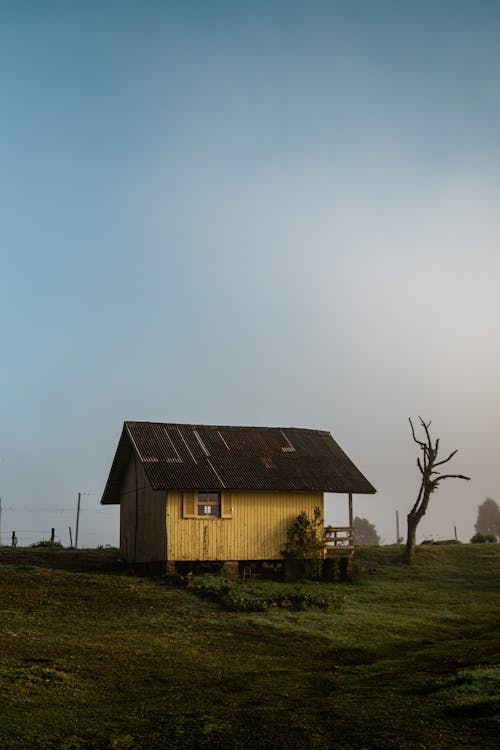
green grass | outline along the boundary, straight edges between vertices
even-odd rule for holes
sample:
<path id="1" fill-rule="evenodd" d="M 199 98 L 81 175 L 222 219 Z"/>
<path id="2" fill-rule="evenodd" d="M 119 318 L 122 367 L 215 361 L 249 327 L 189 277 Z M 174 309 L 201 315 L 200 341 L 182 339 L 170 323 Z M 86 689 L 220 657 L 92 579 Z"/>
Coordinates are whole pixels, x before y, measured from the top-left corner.
<path id="1" fill-rule="evenodd" d="M 0 747 L 53 750 L 158 750 L 162 748 L 348 749 L 375 748 L 382 750 L 465 748 L 496 749 L 500 727 L 500 545 L 420 546 L 414 566 L 403 564 L 399 547 L 363 548 L 357 552 L 358 575 L 354 584 L 302 584 L 304 590 L 341 594 L 341 607 L 295 611 L 272 607 L 263 612 L 231 612 L 188 591 L 163 585 L 159 580 L 124 575 L 113 550 L 84 551 L 35 549 L 0 550 L 0 633 Z M 249 596 L 267 595 L 280 584 L 250 582 L 240 586 Z"/>
<path id="2" fill-rule="evenodd" d="M 188 589 L 191 593 L 218 604 L 228 611 L 251 612 L 261 612 L 278 607 L 291 610 L 302 610 L 314 607 L 322 609 L 339 608 L 344 598 L 338 587 L 329 586 L 317 583 L 301 582 L 294 584 L 273 581 L 245 580 L 229 581 L 224 575 L 209 575 L 189 576 L 172 576 L 165 579 L 165 583 Z"/>

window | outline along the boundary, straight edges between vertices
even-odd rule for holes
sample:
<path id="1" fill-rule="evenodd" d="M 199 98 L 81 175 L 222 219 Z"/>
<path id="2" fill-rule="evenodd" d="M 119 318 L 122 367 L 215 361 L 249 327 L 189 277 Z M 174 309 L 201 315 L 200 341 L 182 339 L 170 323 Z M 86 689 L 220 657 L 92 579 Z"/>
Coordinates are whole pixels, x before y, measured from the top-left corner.
<path id="1" fill-rule="evenodd" d="M 203 516 L 220 517 L 221 507 L 221 497 L 219 492 L 197 492 L 197 516 Z"/>
<path id="2" fill-rule="evenodd" d="M 223 519 L 232 518 L 233 514 L 233 497 L 231 492 L 186 491 L 182 493 L 182 518 L 221 518 Z"/>

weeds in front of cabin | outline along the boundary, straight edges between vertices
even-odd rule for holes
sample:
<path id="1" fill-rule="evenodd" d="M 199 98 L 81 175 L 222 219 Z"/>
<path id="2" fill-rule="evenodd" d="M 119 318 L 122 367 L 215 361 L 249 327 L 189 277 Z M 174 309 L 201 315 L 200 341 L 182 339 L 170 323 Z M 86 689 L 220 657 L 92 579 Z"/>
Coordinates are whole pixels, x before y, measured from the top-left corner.
<path id="1" fill-rule="evenodd" d="M 264 612 L 270 609 L 277 608 L 292 610 L 304 610 L 308 608 L 314 608 L 325 609 L 334 608 L 338 611 L 344 598 L 338 587 L 334 589 L 326 584 L 316 584 L 306 581 L 298 585 L 292 585 L 267 581 L 259 582 L 239 580 L 235 582 L 228 581 L 223 575 L 185 576 L 174 575 L 166 578 L 165 583 L 170 584 L 183 588 L 200 597 L 218 604 L 228 611 L 237 612 Z"/>

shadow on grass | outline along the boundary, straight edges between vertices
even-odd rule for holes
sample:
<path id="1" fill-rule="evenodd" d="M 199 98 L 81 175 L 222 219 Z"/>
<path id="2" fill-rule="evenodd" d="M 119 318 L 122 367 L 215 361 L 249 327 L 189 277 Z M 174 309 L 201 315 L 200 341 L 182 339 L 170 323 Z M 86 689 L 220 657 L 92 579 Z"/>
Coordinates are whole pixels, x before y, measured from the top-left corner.
<path id="1" fill-rule="evenodd" d="M 70 572 L 120 574 L 126 574 L 130 572 L 119 559 L 119 551 L 115 548 L 88 549 L 52 548 L 47 547 L 39 548 L 17 548 L 1 547 L 0 552 L 0 565 L 13 566 L 16 570 L 28 572 L 41 568 L 57 569 Z"/>

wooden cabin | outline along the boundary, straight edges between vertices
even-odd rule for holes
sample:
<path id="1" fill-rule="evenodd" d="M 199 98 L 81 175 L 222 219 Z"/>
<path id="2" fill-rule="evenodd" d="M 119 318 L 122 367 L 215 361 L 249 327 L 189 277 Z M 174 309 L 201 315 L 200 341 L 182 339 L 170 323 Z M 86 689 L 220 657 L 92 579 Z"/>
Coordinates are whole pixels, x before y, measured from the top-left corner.
<path id="1" fill-rule="evenodd" d="M 372 486 L 333 439 L 329 432 L 309 429 L 193 425 L 126 421 L 124 425 L 101 502 L 120 505 L 120 549 L 122 560 L 132 564 L 158 564 L 171 573 L 179 561 L 221 561 L 228 569 L 244 561 L 280 560 L 285 547 L 287 531 L 300 512 L 304 511 L 311 517 L 316 506 L 324 513 L 324 493 L 341 493 L 349 497 L 350 521 L 349 527 L 331 529 L 330 537 L 337 539 L 339 531 L 351 531 L 346 540 L 352 542 L 352 493 L 375 493 Z"/>

